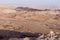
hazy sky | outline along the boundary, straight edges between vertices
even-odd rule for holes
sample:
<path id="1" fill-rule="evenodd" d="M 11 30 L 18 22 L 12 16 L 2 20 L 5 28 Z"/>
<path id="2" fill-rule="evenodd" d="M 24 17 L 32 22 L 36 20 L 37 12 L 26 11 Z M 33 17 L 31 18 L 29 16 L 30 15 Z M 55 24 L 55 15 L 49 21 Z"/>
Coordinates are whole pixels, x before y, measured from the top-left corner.
<path id="1" fill-rule="evenodd" d="M 15 6 L 15 4 L 28 5 L 36 5 L 41 6 L 39 5 L 47 6 L 45 5 L 50 6 L 60 6 L 60 0 L 0 0 L 0 4 L 14 4 Z"/>

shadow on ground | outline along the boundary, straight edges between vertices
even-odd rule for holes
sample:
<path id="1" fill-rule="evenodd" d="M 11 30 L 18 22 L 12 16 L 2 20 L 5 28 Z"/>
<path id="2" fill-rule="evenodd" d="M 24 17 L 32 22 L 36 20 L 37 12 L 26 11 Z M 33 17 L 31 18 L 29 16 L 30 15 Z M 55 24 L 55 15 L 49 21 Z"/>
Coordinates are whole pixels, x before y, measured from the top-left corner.
<path id="1" fill-rule="evenodd" d="M 8 40 L 10 38 L 21 38 L 30 37 L 35 37 L 36 38 L 40 35 L 38 33 L 34 33 L 24 32 L 19 32 L 6 30 L 0 30 L 0 39 L 2 39 L 6 40 L 4 39 Z"/>

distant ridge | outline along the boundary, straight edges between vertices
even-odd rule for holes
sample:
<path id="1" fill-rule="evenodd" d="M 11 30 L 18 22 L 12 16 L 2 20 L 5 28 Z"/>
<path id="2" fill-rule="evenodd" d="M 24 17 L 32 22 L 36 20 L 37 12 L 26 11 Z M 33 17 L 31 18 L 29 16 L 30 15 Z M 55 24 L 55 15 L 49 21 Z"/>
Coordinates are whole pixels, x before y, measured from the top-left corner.
<path id="1" fill-rule="evenodd" d="M 26 7 L 16 7 L 16 9 L 14 10 L 19 11 L 50 11 L 50 9 L 38 9 Z"/>

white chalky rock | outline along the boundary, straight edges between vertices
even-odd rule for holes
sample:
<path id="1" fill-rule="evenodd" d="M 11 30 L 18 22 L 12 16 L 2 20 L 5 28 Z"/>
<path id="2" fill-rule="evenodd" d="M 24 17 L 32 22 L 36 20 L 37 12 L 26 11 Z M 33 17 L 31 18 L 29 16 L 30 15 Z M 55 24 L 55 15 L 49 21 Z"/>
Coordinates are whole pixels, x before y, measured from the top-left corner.
<path id="1" fill-rule="evenodd" d="M 31 39 L 27 37 L 22 40 L 29 40 Z"/>
<path id="2" fill-rule="evenodd" d="M 50 34 L 54 34 L 54 33 L 51 29 Z"/>
<path id="3" fill-rule="evenodd" d="M 54 35 L 55 36 L 54 30 L 53 32 L 51 29 L 50 34 L 51 38 L 48 40 L 54 40 L 55 39 Z"/>
<path id="4" fill-rule="evenodd" d="M 49 34 L 51 35 L 49 36 L 55 36 L 55 35 L 54 31 L 51 30 Z"/>
<path id="5" fill-rule="evenodd" d="M 43 37 L 44 39 L 44 34 L 43 34 L 36 39 L 38 40 L 44 40 Z"/>
<path id="6" fill-rule="evenodd" d="M 21 38 L 11 38 L 8 40 L 24 40 Z"/>

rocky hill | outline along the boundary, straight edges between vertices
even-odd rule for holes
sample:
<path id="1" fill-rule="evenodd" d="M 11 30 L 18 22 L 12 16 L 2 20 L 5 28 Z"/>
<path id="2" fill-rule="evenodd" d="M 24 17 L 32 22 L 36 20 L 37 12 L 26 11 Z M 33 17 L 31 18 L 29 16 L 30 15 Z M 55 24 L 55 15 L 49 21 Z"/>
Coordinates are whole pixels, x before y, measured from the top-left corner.
<path id="1" fill-rule="evenodd" d="M 60 28 L 59 25 L 60 25 L 60 15 L 59 12 L 51 11 L 51 9 L 49 9 L 50 11 L 47 11 L 48 9 L 46 9 L 46 11 L 44 11 L 40 9 L 28 8 L 28 7 L 18 7 L 13 9 L 12 8 L 4 8 L 4 9 L 0 9 L 0 29 L 4 29 L 4 30 L 14 30 L 14 31 L 20 31 L 20 32 L 33 32 L 34 33 L 34 32 L 37 32 L 37 33 L 48 33 L 51 30 L 58 32 L 60 31 Z M 38 11 L 38 10 L 41 10 L 41 11 Z M 32 29 L 33 27 L 34 29 Z M 22 9 L 20 10 L 20 9 Z M 28 10 L 30 10 L 28 11 Z M 32 11 L 32 10 L 34 10 Z M 45 9 L 44 9 L 45 10 Z M 21 11 L 22 10 L 22 11 Z"/>
<path id="2" fill-rule="evenodd" d="M 39 33 L 46 34 L 50 32 L 50 30 L 53 30 L 55 33 L 60 34 L 60 11 L 57 9 L 58 10 L 54 9 L 56 10 L 50 9 L 37 9 L 26 7 L 19 7 L 9 8 L 11 7 L 4 8 L 6 7 L 2 8 L 1 6 L 0 11 L 0 30 L 7 30 L 19 32 L 27 32 L 35 34 L 33 33 Z M 5 31 L 4 33 L 6 33 Z M 2 33 L 2 35 L 3 35 L 3 34 Z"/>

